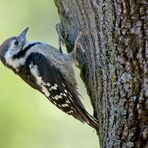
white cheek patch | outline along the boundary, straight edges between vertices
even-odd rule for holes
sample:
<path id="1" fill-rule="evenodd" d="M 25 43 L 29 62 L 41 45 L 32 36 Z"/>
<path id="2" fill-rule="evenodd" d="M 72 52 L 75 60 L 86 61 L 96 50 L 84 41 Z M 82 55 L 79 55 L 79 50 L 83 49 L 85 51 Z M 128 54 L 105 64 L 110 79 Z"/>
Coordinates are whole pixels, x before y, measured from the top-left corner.
<path id="1" fill-rule="evenodd" d="M 14 60 L 13 60 L 12 56 L 13 58 L 13 52 L 10 50 L 8 50 L 5 55 L 4 57 L 6 61 L 6 63 L 10 66 L 12 66 L 17 72 L 18 70 L 18 68 L 20 64 L 18 63 L 20 63 L 18 59 Z"/>
<path id="2" fill-rule="evenodd" d="M 15 46 L 13 42 L 15 41 L 11 41 L 10 46 L 8 50 L 5 54 L 4 59 L 5 57 L 6 63 L 10 66 L 12 66 L 17 72 L 18 70 L 19 65 L 20 67 L 20 60 L 18 59 L 13 60 L 15 59 L 11 58 L 20 51 L 17 49 L 15 49 L 17 48 L 13 46 Z M 12 50 L 13 49 L 15 50 Z"/>
<path id="3" fill-rule="evenodd" d="M 5 55 L 5 58 L 6 60 L 11 58 L 20 51 L 19 50 L 19 49 L 16 48 L 14 44 L 14 40 L 13 39 L 10 43 L 10 46 L 8 50 Z"/>
<path id="4" fill-rule="evenodd" d="M 43 51 L 37 48 L 34 48 L 38 45 L 36 45 L 30 48 L 31 49 L 27 51 L 24 57 L 16 59 L 13 59 L 13 56 L 17 54 L 19 51 L 16 50 L 15 52 L 14 50 L 12 51 L 11 49 L 15 49 L 14 45 L 13 44 L 14 43 L 10 43 L 12 44 L 6 53 L 5 54 L 4 58 L 5 58 L 7 64 L 12 67 L 17 71 L 19 71 L 19 67 L 25 64 L 26 60 L 31 53 L 40 53 L 46 57 L 47 56 L 45 51 L 45 54 L 43 49 Z M 30 44 L 34 43 L 32 42 L 30 43 L 28 43 L 24 48 Z"/>
<path id="5" fill-rule="evenodd" d="M 12 58 L 13 54 L 12 55 L 12 51 L 8 50 L 5 55 L 5 59 L 9 59 Z"/>

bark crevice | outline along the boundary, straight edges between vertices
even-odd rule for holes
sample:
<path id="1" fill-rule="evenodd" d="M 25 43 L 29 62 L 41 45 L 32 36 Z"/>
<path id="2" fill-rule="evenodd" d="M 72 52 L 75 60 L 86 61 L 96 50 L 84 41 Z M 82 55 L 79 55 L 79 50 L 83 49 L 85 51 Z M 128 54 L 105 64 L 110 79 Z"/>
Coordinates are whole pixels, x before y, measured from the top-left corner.
<path id="1" fill-rule="evenodd" d="M 85 56 L 80 50 L 78 53 L 78 58 L 80 63 L 81 75 L 84 81 L 94 109 L 94 115 L 99 120 L 100 126 L 96 133 L 99 135 L 100 143 L 101 147 L 137 147 L 148 147 L 148 69 L 148 43 L 146 42 L 147 36 L 146 32 L 147 28 L 147 9 L 148 3 L 144 0 L 112 0 L 114 1 L 106 0 L 60 0 L 55 0 L 55 4 L 56 4 L 63 28 L 63 35 L 68 51 L 72 50 L 78 31 L 82 30 L 85 27 L 89 33 L 82 40 L 82 44 L 85 50 Z"/>

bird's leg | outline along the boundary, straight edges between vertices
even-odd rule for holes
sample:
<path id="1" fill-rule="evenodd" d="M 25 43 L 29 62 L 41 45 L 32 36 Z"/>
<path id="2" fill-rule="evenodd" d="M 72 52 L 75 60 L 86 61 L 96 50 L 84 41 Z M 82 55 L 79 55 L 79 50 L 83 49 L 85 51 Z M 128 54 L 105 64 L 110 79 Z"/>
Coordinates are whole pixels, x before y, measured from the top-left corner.
<path id="1" fill-rule="evenodd" d="M 64 45 L 64 40 L 62 36 L 62 27 L 61 23 L 57 23 L 59 24 L 56 24 L 56 29 L 58 36 L 58 47 L 59 45 L 58 50 L 62 53 L 63 53 L 62 48 L 63 43 Z"/>
<path id="2" fill-rule="evenodd" d="M 80 48 L 84 54 L 85 52 L 84 47 L 82 45 L 80 41 L 80 40 L 82 37 L 83 35 L 84 37 L 85 32 L 84 34 L 84 30 L 83 30 L 79 32 L 76 39 L 74 44 L 74 48 L 72 52 L 69 54 L 73 54 L 72 55 L 75 59 L 76 57 L 77 48 L 78 50 Z"/>
<path id="3" fill-rule="evenodd" d="M 97 28 L 94 28 L 90 30 L 89 30 L 84 27 L 84 28 L 81 29 L 81 31 L 79 31 L 76 39 L 74 44 L 74 48 L 72 52 L 70 53 L 74 56 L 72 57 L 76 57 L 76 53 L 78 48 L 80 48 L 84 54 L 85 52 L 85 50 L 83 46 L 80 41 L 81 38 L 85 36 L 87 36 L 89 39 L 91 35 L 96 29 Z"/>
<path id="4" fill-rule="evenodd" d="M 81 49 L 84 54 L 85 52 L 85 50 L 80 41 L 80 40 L 82 37 L 82 35 L 83 37 L 85 33 L 84 30 L 80 31 L 79 31 L 76 39 L 74 44 L 74 48 L 72 52 L 68 54 L 71 55 L 72 58 L 76 66 L 79 67 L 79 65 L 78 61 L 76 57 L 77 51 L 79 49 Z"/>

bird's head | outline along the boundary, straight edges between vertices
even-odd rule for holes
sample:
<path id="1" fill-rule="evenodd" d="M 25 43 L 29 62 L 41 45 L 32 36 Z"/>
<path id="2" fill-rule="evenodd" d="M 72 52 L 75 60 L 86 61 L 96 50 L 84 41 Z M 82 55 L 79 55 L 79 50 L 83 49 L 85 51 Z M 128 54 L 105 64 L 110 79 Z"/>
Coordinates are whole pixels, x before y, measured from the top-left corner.
<path id="1" fill-rule="evenodd" d="M 0 47 L 0 60 L 3 62 L 7 60 L 7 58 L 10 59 L 21 51 L 26 44 L 27 43 L 27 39 L 26 36 L 29 28 L 28 27 L 24 29 L 22 33 L 21 33 L 17 36 L 11 37 L 4 41 Z"/>

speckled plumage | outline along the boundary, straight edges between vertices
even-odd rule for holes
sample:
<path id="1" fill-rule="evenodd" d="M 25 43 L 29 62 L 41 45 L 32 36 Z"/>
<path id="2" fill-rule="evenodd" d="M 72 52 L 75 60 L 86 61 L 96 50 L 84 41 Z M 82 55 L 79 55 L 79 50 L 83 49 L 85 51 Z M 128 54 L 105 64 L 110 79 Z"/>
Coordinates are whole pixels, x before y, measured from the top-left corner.
<path id="1" fill-rule="evenodd" d="M 27 83 L 32 87 L 36 89 L 46 96 L 50 101 L 60 109 L 66 113 L 83 122 L 87 123 L 94 128 L 97 128 L 98 124 L 96 120 L 87 112 L 80 99 L 78 95 L 74 73 L 73 69 L 73 65 L 75 62 L 72 54 L 66 54 L 62 53 L 58 50 L 51 46 L 47 44 L 39 42 L 27 42 L 26 38 L 26 34 L 29 29 L 25 29 L 19 36 L 10 38 L 3 43 L 0 47 L 0 58 L 4 65 L 11 69 L 23 79 Z"/>

